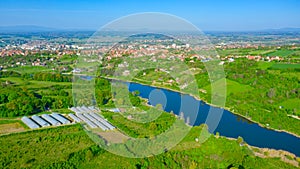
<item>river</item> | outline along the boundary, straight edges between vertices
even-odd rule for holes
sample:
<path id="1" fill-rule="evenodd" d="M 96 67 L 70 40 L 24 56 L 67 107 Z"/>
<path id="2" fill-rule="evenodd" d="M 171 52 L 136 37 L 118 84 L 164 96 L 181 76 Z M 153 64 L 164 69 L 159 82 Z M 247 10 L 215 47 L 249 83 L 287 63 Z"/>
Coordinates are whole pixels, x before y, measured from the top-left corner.
<path id="1" fill-rule="evenodd" d="M 138 90 L 140 92 L 139 96 L 149 100 L 149 104 L 154 106 L 157 104 L 162 104 L 165 111 L 169 112 L 173 111 L 175 114 L 180 116 L 183 111 L 185 119 L 189 116 L 190 121 L 193 122 L 192 125 L 195 126 L 205 123 L 207 124 L 210 132 L 213 133 L 219 132 L 221 136 L 229 137 L 234 138 L 238 138 L 238 136 L 241 136 L 247 144 L 258 147 L 263 148 L 281 149 L 293 153 L 299 157 L 300 155 L 300 138 L 293 135 L 285 132 L 281 132 L 261 127 L 257 124 L 250 121 L 238 115 L 234 114 L 227 110 L 224 110 L 220 117 L 220 120 L 216 127 L 217 128 L 213 131 L 209 129 L 213 128 L 206 120 L 208 116 L 210 108 L 221 111 L 223 109 L 211 106 L 202 101 L 200 101 L 189 95 L 183 94 L 173 91 L 140 84 L 131 82 L 133 83 L 127 83 L 128 87 L 131 92 Z M 191 114 L 190 112 L 195 112 L 196 109 L 198 113 Z"/>

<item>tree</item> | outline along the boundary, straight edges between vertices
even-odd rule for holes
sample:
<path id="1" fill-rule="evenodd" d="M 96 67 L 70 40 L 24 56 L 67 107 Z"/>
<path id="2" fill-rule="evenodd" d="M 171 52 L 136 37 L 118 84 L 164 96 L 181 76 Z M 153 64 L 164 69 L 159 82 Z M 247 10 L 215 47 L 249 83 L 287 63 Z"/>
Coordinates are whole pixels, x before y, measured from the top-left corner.
<path id="1" fill-rule="evenodd" d="M 220 134 L 221 133 L 217 132 L 216 133 L 215 137 L 218 138 L 219 138 Z"/>
<path id="2" fill-rule="evenodd" d="M 237 139 L 237 143 L 240 144 L 242 144 L 244 141 L 242 137 L 240 135 Z"/>

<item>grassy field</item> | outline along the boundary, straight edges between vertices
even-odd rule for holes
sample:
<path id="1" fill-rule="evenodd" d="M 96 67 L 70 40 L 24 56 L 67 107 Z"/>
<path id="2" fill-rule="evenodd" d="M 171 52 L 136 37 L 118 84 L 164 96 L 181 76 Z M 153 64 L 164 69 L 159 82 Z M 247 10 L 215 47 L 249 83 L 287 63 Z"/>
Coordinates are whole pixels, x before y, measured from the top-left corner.
<path id="1" fill-rule="evenodd" d="M 269 68 L 274 69 L 296 69 L 294 68 L 300 69 L 300 64 L 290 64 L 280 63 L 276 63 L 274 64 Z"/>
<path id="2" fill-rule="evenodd" d="M 28 80 L 23 80 L 22 78 L 16 77 L 9 77 L 5 78 L 0 78 L 0 79 L 5 80 L 11 81 L 12 82 L 16 85 L 22 86 L 26 87 L 30 89 L 36 89 L 47 88 L 56 85 L 72 85 L 72 83 L 70 82 L 56 82 L 44 81 Z"/>
<path id="3" fill-rule="evenodd" d="M 271 49 L 271 50 L 262 49 L 258 50 L 260 49 L 249 52 L 250 55 L 265 55 L 265 54 L 273 52 L 275 50 Z"/>
<path id="4" fill-rule="evenodd" d="M 44 72 L 50 71 L 48 72 L 53 71 L 51 68 L 47 68 L 42 66 L 22 66 L 20 67 L 10 68 L 6 69 L 10 71 L 15 71 L 21 73 L 30 73 L 28 74 L 32 73 L 41 72 L 46 71 Z"/>
<path id="5" fill-rule="evenodd" d="M 252 49 L 248 49 L 244 48 L 242 49 L 229 49 L 217 50 L 218 54 L 221 56 L 226 56 L 231 55 L 242 56 L 250 54 L 252 52 L 257 52 L 257 50 L 253 48 Z"/>
<path id="6" fill-rule="evenodd" d="M 300 108 L 299 99 L 289 99 L 285 101 L 280 104 L 281 105 L 287 108 L 296 108 L 300 110 Z"/>
<path id="7" fill-rule="evenodd" d="M 114 125 L 119 128 L 128 135 L 132 137 L 142 137 L 140 138 L 147 137 L 152 137 L 159 134 L 167 129 L 172 125 L 175 120 L 175 118 L 171 116 L 167 113 L 164 113 L 158 118 L 153 121 L 149 123 L 140 123 L 128 120 L 123 115 L 109 112 L 102 112 L 103 115 Z"/>
<path id="8" fill-rule="evenodd" d="M 263 70 L 265 70 L 271 67 L 274 63 L 273 62 L 269 62 L 259 61 L 258 63 L 257 61 L 258 67 L 256 68 Z"/>
<path id="9" fill-rule="evenodd" d="M 275 56 L 286 57 L 292 54 L 293 52 L 294 54 L 294 50 L 282 49 L 280 50 L 276 50 L 272 52 L 265 54 L 268 56 Z"/>
<path id="10" fill-rule="evenodd" d="M 276 56 L 285 57 L 292 56 L 298 52 L 297 50 L 287 49 L 274 49 L 276 48 L 269 49 L 271 48 L 266 49 L 246 48 L 244 49 L 233 49 L 217 50 L 218 53 L 222 56 L 234 55 L 238 56 L 253 55 L 271 56 Z"/>
<path id="11" fill-rule="evenodd" d="M 29 81 L 29 84 L 26 85 L 27 88 L 45 88 L 50 87 L 56 85 L 71 85 L 71 83 L 69 82 L 56 82 L 40 81 Z"/>
<path id="12" fill-rule="evenodd" d="M 9 77 L 5 78 L 0 78 L 1 80 L 10 81 L 16 84 L 17 85 L 25 85 L 25 81 L 21 78 L 17 77 Z"/>
<path id="13" fill-rule="evenodd" d="M 233 93 L 238 93 L 252 90 L 253 88 L 250 86 L 241 84 L 232 80 L 226 79 L 226 86 L 227 86 L 226 90 L 227 96 L 228 96 Z M 216 89 L 215 93 L 216 92 L 222 91 L 224 87 L 223 85 L 223 81 L 221 80 L 217 81 L 212 84 L 215 85 Z M 203 88 L 208 92 L 206 93 L 211 93 L 211 85 L 208 85 Z"/>
<path id="14" fill-rule="evenodd" d="M 279 106 L 283 106 L 283 108 L 291 109 L 295 109 L 297 111 L 295 112 L 300 114 L 300 100 L 298 99 L 289 99 L 277 105 Z"/>
<path id="15" fill-rule="evenodd" d="M 48 129 L 30 131 L 23 133 L 12 134 L 3 136 L 0 137 L 1 151 L 0 156 L 0 168 L 37 168 L 37 166 L 47 166 L 55 162 L 64 161 L 69 158 L 70 154 L 91 146 L 93 143 L 87 136 L 81 128 L 79 124 L 74 126 L 66 126 Z"/>
<path id="16" fill-rule="evenodd" d="M 12 119 L 0 119 L 0 125 L 3 124 L 7 124 L 14 123 L 18 122 L 18 120 Z"/>

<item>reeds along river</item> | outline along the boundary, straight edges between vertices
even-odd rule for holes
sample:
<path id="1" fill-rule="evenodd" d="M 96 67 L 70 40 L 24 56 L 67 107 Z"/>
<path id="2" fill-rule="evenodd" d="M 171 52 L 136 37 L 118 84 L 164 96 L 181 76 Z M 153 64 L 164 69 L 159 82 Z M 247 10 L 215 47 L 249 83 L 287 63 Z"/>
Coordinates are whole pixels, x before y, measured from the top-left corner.
<path id="1" fill-rule="evenodd" d="M 207 104 L 202 101 L 197 100 L 193 97 L 189 95 L 182 94 L 178 92 L 153 87 L 136 83 L 127 83 L 128 87 L 131 92 L 138 90 L 140 93 L 140 97 L 144 98 L 149 100 L 149 104 L 154 106 L 157 104 L 162 104 L 165 111 L 169 112 L 173 111 L 176 115 L 182 116 L 182 112 L 185 119 L 188 119 L 190 125 L 196 126 L 205 123 L 207 124 L 210 132 L 215 134 L 217 131 L 221 135 L 226 137 L 237 138 L 240 136 L 244 139 L 244 141 L 250 145 L 265 148 L 279 149 L 287 151 L 293 153 L 299 157 L 300 155 L 300 138 L 293 135 L 285 132 L 281 132 L 269 129 L 264 128 L 240 116 L 234 114 L 229 111 L 219 108 L 211 106 Z"/>

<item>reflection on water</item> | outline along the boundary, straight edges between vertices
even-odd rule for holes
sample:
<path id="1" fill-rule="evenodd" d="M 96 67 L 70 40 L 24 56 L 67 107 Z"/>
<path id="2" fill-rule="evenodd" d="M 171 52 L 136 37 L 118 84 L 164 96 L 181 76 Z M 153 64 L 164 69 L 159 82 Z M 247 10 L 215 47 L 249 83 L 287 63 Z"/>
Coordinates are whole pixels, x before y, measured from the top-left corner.
<path id="1" fill-rule="evenodd" d="M 257 124 L 250 121 L 240 116 L 234 114 L 226 110 L 223 111 L 222 117 L 216 129 L 213 132 L 210 128 L 210 123 L 206 122 L 207 117 L 209 112 L 212 113 L 216 113 L 220 112 L 221 108 L 213 107 L 188 95 L 183 94 L 165 89 L 162 89 L 159 91 L 165 93 L 160 95 L 166 97 L 166 103 L 164 98 L 160 100 L 164 100 L 164 110 L 167 112 L 172 112 L 180 117 L 181 112 L 183 112 L 184 119 L 189 119 L 189 124 L 193 124 L 194 126 L 206 123 L 210 132 L 213 133 L 219 132 L 223 136 L 237 138 L 240 136 L 249 144 L 254 146 L 285 150 L 293 153 L 300 157 L 300 138 L 292 135 L 285 132 L 279 132 L 274 130 L 270 130 L 262 127 Z M 139 84 L 135 83 L 127 83 L 129 87 L 129 91 L 133 92 L 137 90 L 140 91 L 140 97 L 148 99 L 150 95 L 153 90 L 157 90 L 157 88 L 149 86 Z M 157 101 L 152 101 L 148 103 L 154 106 L 160 103 Z M 211 112 L 210 109 L 216 110 Z M 198 110 L 196 114 L 194 110 Z"/>

